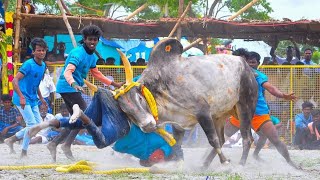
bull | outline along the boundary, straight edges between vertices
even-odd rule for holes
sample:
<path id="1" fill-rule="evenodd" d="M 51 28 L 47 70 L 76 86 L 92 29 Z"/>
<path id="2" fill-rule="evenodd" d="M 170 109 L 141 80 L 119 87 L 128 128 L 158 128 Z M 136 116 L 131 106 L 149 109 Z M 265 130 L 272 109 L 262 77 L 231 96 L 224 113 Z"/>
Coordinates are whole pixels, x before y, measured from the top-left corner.
<path id="1" fill-rule="evenodd" d="M 179 158 L 183 159 L 183 153 L 181 149 L 182 140 L 185 130 L 193 128 L 198 123 L 201 125 L 213 150 L 205 161 L 204 166 L 208 166 L 214 157 L 217 153 L 221 163 L 228 163 L 229 161 L 224 155 L 220 148 L 225 143 L 224 134 L 224 127 L 226 119 L 231 115 L 237 117 L 241 122 L 240 132 L 243 138 L 243 150 L 240 164 L 244 165 L 247 159 L 251 143 L 251 138 L 250 123 L 254 113 L 257 100 L 258 88 L 254 75 L 251 69 L 242 57 L 222 54 L 183 58 L 181 55 L 183 51 L 183 47 L 178 40 L 169 38 L 161 41 L 154 47 L 151 53 L 147 67 L 143 72 L 138 82 L 140 85 L 134 86 L 129 89 L 118 97 L 118 101 L 121 108 L 135 124 L 136 124 L 145 132 L 150 132 L 167 123 L 171 123 L 173 127 L 173 134 L 176 140 L 176 145 Z M 142 91 L 145 86 L 149 89 L 155 100 L 158 111 L 158 118 L 153 114 Z M 124 54 L 120 54 L 125 66 L 127 83 L 131 83 L 133 78 L 133 74 L 129 63 Z"/>

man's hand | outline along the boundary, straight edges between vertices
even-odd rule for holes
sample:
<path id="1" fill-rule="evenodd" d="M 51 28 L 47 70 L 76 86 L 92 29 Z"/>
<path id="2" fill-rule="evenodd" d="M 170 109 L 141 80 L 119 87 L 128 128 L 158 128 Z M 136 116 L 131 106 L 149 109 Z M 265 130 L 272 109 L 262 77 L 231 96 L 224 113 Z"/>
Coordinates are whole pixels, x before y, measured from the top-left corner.
<path id="1" fill-rule="evenodd" d="M 71 86 L 78 91 L 83 92 L 81 93 L 85 93 L 82 87 L 77 84 L 78 83 L 73 82 Z"/>
<path id="2" fill-rule="evenodd" d="M 9 128 L 7 127 L 3 129 L 1 133 L 1 136 L 4 137 L 7 133 L 9 130 Z"/>
<path id="3" fill-rule="evenodd" d="M 295 96 L 294 97 L 294 93 L 286 94 L 283 93 L 283 98 L 286 100 L 294 101 L 298 98 Z"/>
<path id="4" fill-rule="evenodd" d="M 42 104 L 44 104 L 47 108 L 48 106 L 48 105 L 46 101 L 45 102 L 44 98 L 42 98 L 40 99 L 41 103 Z"/>
<path id="5" fill-rule="evenodd" d="M 125 84 L 125 82 L 121 82 L 119 83 L 113 82 L 113 84 L 112 85 L 118 88 L 119 88 Z"/>
<path id="6" fill-rule="evenodd" d="M 24 109 L 26 104 L 26 101 L 24 96 L 20 97 L 20 105 L 22 109 Z"/>

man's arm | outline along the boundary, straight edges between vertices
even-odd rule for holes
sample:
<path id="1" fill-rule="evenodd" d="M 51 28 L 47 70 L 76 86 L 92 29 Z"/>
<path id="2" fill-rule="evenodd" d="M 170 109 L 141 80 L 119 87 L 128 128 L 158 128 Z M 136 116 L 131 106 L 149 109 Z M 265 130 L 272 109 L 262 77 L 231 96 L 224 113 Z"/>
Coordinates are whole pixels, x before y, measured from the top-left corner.
<path id="1" fill-rule="evenodd" d="M 295 41 L 291 40 L 291 41 L 293 44 L 295 48 L 295 53 L 297 54 L 295 54 L 298 60 L 299 59 L 300 61 L 300 55 L 301 57 L 300 52 L 300 51 Z"/>
<path id="2" fill-rule="evenodd" d="M 23 110 L 26 104 L 26 101 L 24 96 L 21 91 L 19 85 L 19 81 L 24 78 L 24 74 L 23 74 L 20 72 L 18 72 L 14 78 L 12 82 L 14 91 L 17 93 L 20 99 L 20 105 Z"/>
<path id="3" fill-rule="evenodd" d="M 294 95 L 294 93 L 286 94 L 282 92 L 276 87 L 271 84 L 272 83 L 266 82 L 261 85 L 271 94 L 276 97 L 285 99 L 286 100 L 294 100 L 297 98 Z"/>
<path id="4" fill-rule="evenodd" d="M 98 69 L 98 68 L 95 67 L 95 68 L 90 69 L 90 71 L 93 77 L 94 77 L 100 81 L 108 85 L 110 85 L 114 86 L 118 88 L 122 86 L 124 83 L 125 82 L 119 83 L 117 83 L 104 76 Z"/>

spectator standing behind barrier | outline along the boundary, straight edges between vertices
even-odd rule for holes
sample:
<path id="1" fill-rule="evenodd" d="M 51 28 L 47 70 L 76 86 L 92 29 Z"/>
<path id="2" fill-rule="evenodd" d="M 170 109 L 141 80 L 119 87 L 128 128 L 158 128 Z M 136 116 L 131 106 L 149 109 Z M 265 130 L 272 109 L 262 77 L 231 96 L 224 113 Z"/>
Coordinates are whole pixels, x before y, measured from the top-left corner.
<path id="1" fill-rule="evenodd" d="M 54 96 L 56 89 L 55 85 L 51 76 L 50 75 L 49 70 L 47 69 L 44 75 L 44 77 L 41 81 L 39 87 L 41 93 L 44 99 L 47 103 L 48 107 L 48 113 L 52 114 L 53 113 L 54 101 Z M 39 101 L 39 105 L 41 105 L 41 101 Z"/>
<path id="2" fill-rule="evenodd" d="M 313 104 L 307 101 L 302 104 L 302 113 L 296 115 L 295 118 L 295 123 L 296 131 L 294 139 L 294 145 L 298 146 L 300 148 L 298 149 L 303 149 L 303 146 L 307 143 L 308 136 L 310 133 L 308 127 L 308 125 L 311 121 L 312 123 L 312 117 L 311 112 L 313 108 Z"/>
<path id="3" fill-rule="evenodd" d="M 33 126 L 40 123 L 42 121 L 39 110 L 38 104 L 39 98 L 43 104 L 47 105 L 40 92 L 39 87 L 40 82 L 44 76 L 46 66 L 43 60 L 45 57 L 47 49 L 47 45 L 45 41 L 41 38 L 34 38 L 31 43 L 33 51 L 34 58 L 28 60 L 23 63 L 13 80 L 14 95 L 13 96 L 13 102 L 17 107 L 23 117 L 26 124 L 26 127 L 21 130 L 11 137 L 5 140 L 5 142 L 9 147 L 11 152 L 13 152 L 13 146 L 14 142 L 18 140 L 23 138 L 21 158 L 27 156 L 27 151 L 30 140 L 28 133 L 29 129 Z"/>
<path id="4" fill-rule="evenodd" d="M 286 49 L 286 58 L 282 58 L 276 55 L 275 53 L 276 47 L 277 49 L 277 44 L 272 47 L 270 51 L 270 54 L 274 62 L 277 62 L 277 64 L 281 65 L 285 62 L 288 62 L 290 64 L 295 64 L 300 61 L 300 51 L 296 43 L 292 40 L 291 41 L 294 45 L 294 47 L 290 46 L 289 45 Z M 295 58 L 293 55 L 294 51 L 295 53 Z"/>
<path id="5" fill-rule="evenodd" d="M 1 131 L 0 138 L 0 142 L 3 142 L 4 139 L 9 137 L 13 135 L 24 127 L 21 126 L 22 117 L 16 108 L 12 107 L 12 99 L 10 95 L 6 94 L 5 94 L 3 95 L 2 95 L 1 99 L 3 103 L 3 106 L 0 107 L 0 133 Z"/>
<path id="6" fill-rule="evenodd" d="M 306 48 L 304 51 L 304 59 L 300 61 L 302 62 L 306 65 L 315 65 L 317 64 L 313 62 L 311 58 L 312 58 L 313 52 L 313 50 L 309 48 Z M 311 68 L 305 68 L 303 72 L 310 77 L 312 77 L 314 75 L 315 71 L 315 69 Z"/>
<path id="7" fill-rule="evenodd" d="M 312 96 L 314 91 L 314 86 L 315 86 L 313 82 L 315 82 L 310 77 L 303 73 L 303 69 L 305 68 L 295 68 L 295 75 L 293 79 L 293 90 L 298 98 L 299 99 L 295 102 L 294 109 L 297 110 L 302 110 L 302 106 L 303 102 L 310 101 L 311 101 Z M 304 65 L 304 63 L 302 62 L 297 62 L 296 65 Z"/>

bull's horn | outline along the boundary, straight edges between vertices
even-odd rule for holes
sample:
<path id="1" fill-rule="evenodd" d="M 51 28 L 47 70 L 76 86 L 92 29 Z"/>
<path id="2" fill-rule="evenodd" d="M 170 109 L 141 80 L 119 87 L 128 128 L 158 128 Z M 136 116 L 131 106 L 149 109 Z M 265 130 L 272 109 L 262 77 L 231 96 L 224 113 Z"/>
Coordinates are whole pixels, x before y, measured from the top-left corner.
<path id="1" fill-rule="evenodd" d="M 123 52 L 118 49 L 117 50 L 121 57 L 121 59 L 125 68 L 126 80 L 126 84 L 129 84 L 133 82 L 133 72 L 131 68 L 130 62 L 129 61 Z"/>
<path id="2" fill-rule="evenodd" d="M 84 78 L 84 82 L 88 87 L 91 91 L 96 92 L 98 91 L 98 87 L 85 79 Z"/>

